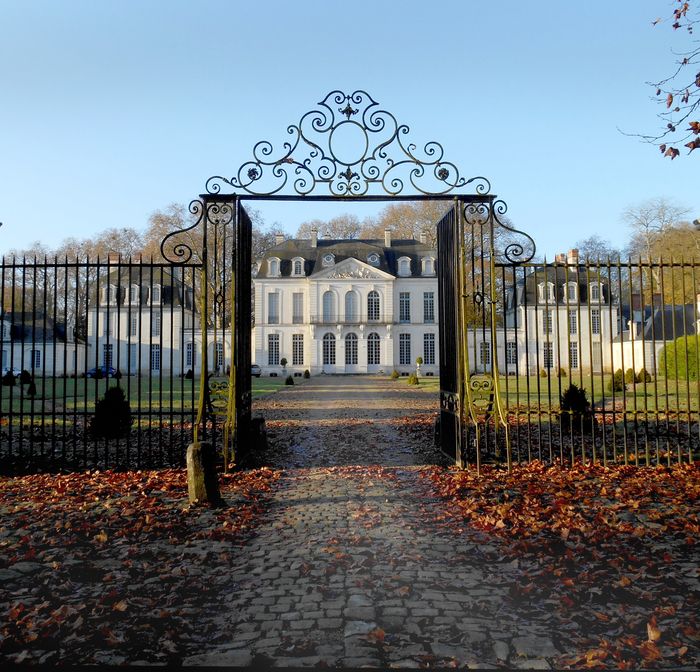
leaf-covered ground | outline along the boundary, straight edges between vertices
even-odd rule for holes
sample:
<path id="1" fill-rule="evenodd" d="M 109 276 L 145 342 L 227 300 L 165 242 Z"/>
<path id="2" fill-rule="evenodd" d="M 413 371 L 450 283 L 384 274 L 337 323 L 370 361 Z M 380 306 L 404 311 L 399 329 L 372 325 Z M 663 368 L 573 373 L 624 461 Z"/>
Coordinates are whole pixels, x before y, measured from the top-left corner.
<path id="1" fill-rule="evenodd" d="M 609 667 L 622 669 L 685 666 L 700 662 L 700 555 L 698 551 L 700 482 L 699 465 L 651 468 L 584 466 L 563 469 L 538 462 L 514 468 L 512 473 L 487 467 L 480 473 L 435 468 L 422 472 L 429 489 L 445 501 L 444 513 L 437 522 L 459 535 L 475 529 L 500 538 L 499 553 L 523 562 L 522 582 L 511 590 L 511 598 L 538 613 L 553 611 L 562 638 L 582 653 L 563 657 L 557 662 L 560 667 Z"/>
<path id="2" fill-rule="evenodd" d="M 278 473 L 266 468 L 221 477 L 222 493 L 228 506 L 217 510 L 188 509 L 185 470 L 170 470 L 115 473 L 110 471 L 63 475 L 36 475 L 0 479 L 0 660 L 15 662 L 117 664 L 142 660 L 166 662 L 181 659 L 182 653 L 207 637 L 198 616 L 213 608 L 219 599 L 218 588 L 226 583 L 225 569 L 236 550 L 264 519 L 267 497 Z"/>

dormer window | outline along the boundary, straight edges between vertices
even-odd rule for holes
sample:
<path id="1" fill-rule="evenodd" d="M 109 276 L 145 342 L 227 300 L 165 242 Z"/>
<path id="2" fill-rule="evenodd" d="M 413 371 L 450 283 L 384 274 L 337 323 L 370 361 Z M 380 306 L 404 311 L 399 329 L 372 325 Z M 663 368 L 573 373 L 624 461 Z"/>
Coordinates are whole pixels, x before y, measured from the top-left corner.
<path id="1" fill-rule="evenodd" d="M 152 304 L 159 304 L 161 301 L 161 285 L 157 284 L 153 286 L 152 291 Z"/>
<path id="2" fill-rule="evenodd" d="M 111 284 L 104 287 L 103 292 L 103 303 L 106 304 L 116 301 L 117 293 L 117 287 Z"/>
<path id="3" fill-rule="evenodd" d="M 571 303 L 576 302 L 577 298 L 577 282 L 568 282 L 565 286 L 565 294 L 567 302 Z"/>
<path id="4" fill-rule="evenodd" d="M 268 277 L 280 277 L 280 262 L 279 258 L 273 257 L 268 260 Z"/>
<path id="5" fill-rule="evenodd" d="M 422 260 L 422 276 L 431 276 L 435 274 L 435 262 L 434 258 L 430 257 L 424 257 Z"/>
<path id="6" fill-rule="evenodd" d="M 129 302 L 132 304 L 137 304 L 139 299 L 139 289 L 138 285 L 131 285 L 129 295 Z"/>
<path id="7" fill-rule="evenodd" d="M 335 258 L 333 254 L 328 253 L 323 256 L 322 261 L 322 266 L 325 267 L 329 267 L 335 264 Z"/>
<path id="8" fill-rule="evenodd" d="M 367 262 L 371 265 L 377 267 L 375 266 L 379 266 L 379 255 L 376 253 L 370 253 L 367 258 Z"/>
<path id="9" fill-rule="evenodd" d="M 602 301 L 603 299 L 602 285 L 598 281 L 590 284 L 590 301 L 597 303 Z"/>
<path id="10" fill-rule="evenodd" d="M 410 258 L 406 257 L 401 257 L 398 261 L 398 276 L 410 276 L 411 272 L 411 265 Z"/>
<path id="11" fill-rule="evenodd" d="M 294 258 L 292 261 L 292 275 L 298 277 L 304 275 L 304 260 L 301 258 Z"/>
<path id="12" fill-rule="evenodd" d="M 550 282 L 545 283 L 543 282 L 538 284 L 538 295 L 540 303 L 555 303 L 554 287 L 554 283 Z"/>

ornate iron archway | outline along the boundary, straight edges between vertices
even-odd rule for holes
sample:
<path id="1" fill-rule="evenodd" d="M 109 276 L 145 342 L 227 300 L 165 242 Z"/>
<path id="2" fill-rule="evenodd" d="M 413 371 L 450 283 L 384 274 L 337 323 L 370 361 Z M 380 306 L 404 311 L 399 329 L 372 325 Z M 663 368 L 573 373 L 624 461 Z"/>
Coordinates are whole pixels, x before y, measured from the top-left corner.
<path id="1" fill-rule="evenodd" d="M 216 416 L 223 416 L 224 459 L 228 465 L 229 442 L 239 453 L 251 441 L 251 309 L 251 223 L 244 206 L 247 200 L 344 200 L 348 201 L 449 200 L 452 206 L 437 225 L 440 334 L 440 448 L 461 465 L 469 461 L 471 448 L 478 466 L 481 444 L 491 430 L 497 444 L 501 433 L 510 462 L 508 432 L 500 398 L 497 356 L 491 357 L 488 369 L 476 371 L 469 348 L 469 331 L 480 330 L 495 343 L 497 288 L 493 266 L 497 259 L 514 265 L 532 259 L 536 248 L 530 236 L 509 226 L 503 218 L 507 206 L 490 193 L 490 183 L 484 176 L 465 177 L 436 141 L 419 146 L 409 140 L 410 129 L 362 90 L 349 93 L 334 90 L 296 123 L 287 127 L 288 138 L 277 152 L 271 141 L 261 141 L 253 146 L 252 158 L 241 164 L 231 177 L 213 176 L 206 183 L 206 192 L 190 203 L 192 226 L 166 235 L 160 250 L 172 264 L 185 265 L 198 255 L 202 271 L 200 309 L 202 333 L 200 394 L 195 436 L 217 435 Z M 226 376 L 209 377 L 210 369 L 219 374 L 226 360 L 232 362 Z M 498 232 L 510 234 L 498 250 Z"/>

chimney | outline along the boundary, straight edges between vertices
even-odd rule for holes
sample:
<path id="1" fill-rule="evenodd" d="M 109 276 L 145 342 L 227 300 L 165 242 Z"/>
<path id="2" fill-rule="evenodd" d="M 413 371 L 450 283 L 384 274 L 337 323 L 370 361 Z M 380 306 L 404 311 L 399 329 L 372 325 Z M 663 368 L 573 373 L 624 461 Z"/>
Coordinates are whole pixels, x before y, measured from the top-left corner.
<path id="1" fill-rule="evenodd" d="M 425 231 L 421 231 L 420 234 L 420 242 L 425 245 L 427 241 L 427 236 Z"/>
<path id="2" fill-rule="evenodd" d="M 384 241 L 385 247 L 391 247 L 391 229 L 389 228 L 385 228 L 384 233 Z"/>
<path id="3" fill-rule="evenodd" d="M 275 233 L 275 245 L 281 245 L 285 240 L 285 235 L 281 233 L 277 233 L 276 235 Z"/>
<path id="4" fill-rule="evenodd" d="M 315 227 L 311 229 L 311 247 L 315 248 L 317 247 L 318 237 L 318 231 Z"/>
<path id="5" fill-rule="evenodd" d="M 579 253 L 578 249 L 572 249 L 568 251 L 567 259 L 567 263 L 573 265 L 578 265 L 579 259 Z"/>
<path id="6" fill-rule="evenodd" d="M 558 263 L 562 264 L 566 263 L 566 255 L 562 253 L 555 255 L 555 262 Z"/>
<path id="7" fill-rule="evenodd" d="M 111 264 L 118 264 L 120 260 L 120 254 L 118 253 L 114 253 L 110 252 L 109 254 L 108 252 L 108 263 Z"/>

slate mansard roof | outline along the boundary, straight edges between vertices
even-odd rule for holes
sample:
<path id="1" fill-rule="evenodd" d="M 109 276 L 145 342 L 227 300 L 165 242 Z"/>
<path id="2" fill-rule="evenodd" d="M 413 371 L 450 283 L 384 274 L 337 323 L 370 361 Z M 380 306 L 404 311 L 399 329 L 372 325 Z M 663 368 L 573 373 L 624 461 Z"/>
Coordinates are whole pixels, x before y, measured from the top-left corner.
<path id="1" fill-rule="evenodd" d="M 319 239 L 315 248 L 310 239 L 287 239 L 282 243 L 267 250 L 261 260 L 259 277 L 266 277 L 268 259 L 280 259 L 280 277 L 292 277 L 292 260 L 296 258 L 304 258 L 304 275 L 309 276 L 321 270 L 323 257 L 329 253 L 334 255 L 336 265 L 346 259 L 353 258 L 368 264 L 369 254 L 376 253 L 379 258 L 379 264 L 369 264 L 393 276 L 398 276 L 398 261 L 403 257 L 408 257 L 411 261 L 411 277 L 422 277 L 422 259 L 427 258 L 437 259 L 436 250 L 428 245 L 412 239 L 404 239 L 392 240 L 390 246 L 385 246 L 383 239 Z"/>

